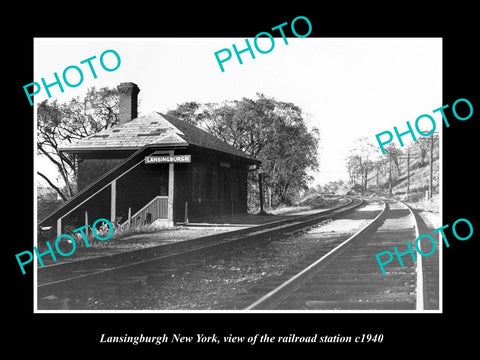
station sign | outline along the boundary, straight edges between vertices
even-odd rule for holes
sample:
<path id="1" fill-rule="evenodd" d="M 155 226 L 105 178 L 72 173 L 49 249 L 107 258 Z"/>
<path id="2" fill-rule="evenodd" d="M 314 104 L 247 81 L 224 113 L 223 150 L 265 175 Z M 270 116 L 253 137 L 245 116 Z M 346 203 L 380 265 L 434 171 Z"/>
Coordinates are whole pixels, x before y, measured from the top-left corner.
<path id="1" fill-rule="evenodd" d="M 145 164 L 149 164 L 170 163 L 191 163 L 191 155 L 156 155 L 152 156 L 146 156 L 145 159 Z"/>

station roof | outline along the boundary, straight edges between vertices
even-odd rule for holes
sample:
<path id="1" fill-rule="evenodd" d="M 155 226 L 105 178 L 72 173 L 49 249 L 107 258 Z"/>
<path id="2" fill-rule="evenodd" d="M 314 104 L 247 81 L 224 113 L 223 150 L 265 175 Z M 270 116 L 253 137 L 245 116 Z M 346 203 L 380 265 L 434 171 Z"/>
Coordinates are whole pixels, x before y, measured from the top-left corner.
<path id="1" fill-rule="evenodd" d="M 136 118 L 124 124 L 114 126 L 84 138 L 76 142 L 64 145 L 59 148 L 62 152 L 77 153 L 106 150 L 137 150 L 146 146 L 164 147 L 187 146 L 192 145 L 244 158 L 255 162 L 260 162 L 253 157 L 237 149 L 207 132 L 189 123 L 171 116 L 155 112 L 150 113 Z"/>

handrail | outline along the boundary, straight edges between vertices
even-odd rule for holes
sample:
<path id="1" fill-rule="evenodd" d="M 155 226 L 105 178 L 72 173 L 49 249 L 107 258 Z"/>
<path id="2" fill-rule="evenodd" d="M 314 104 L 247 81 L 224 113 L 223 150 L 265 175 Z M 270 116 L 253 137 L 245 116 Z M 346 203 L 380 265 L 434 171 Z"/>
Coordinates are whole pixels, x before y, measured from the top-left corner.
<path id="1" fill-rule="evenodd" d="M 159 145 L 151 144 L 142 147 L 136 151 L 122 162 L 111 169 L 87 186 L 65 202 L 58 208 L 39 222 L 38 226 L 53 225 L 58 218 L 63 218 L 101 191 L 110 185 L 112 181 L 117 179 L 124 175 L 127 172 L 131 170 L 132 166 L 141 163 L 146 155 L 156 150 L 167 150 L 180 148 L 184 148 L 184 145 L 168 144 Z"/>
<path id="2" fill-rule="evenodd" d="M 122 229 L 131 223 L 131 219 L 132 219 L 138 216 L 143 212 L 151 205 L 156 201 L 157 201 L 160 199 L 168 199 L 168 196 L 156 196 L 150 201 L 134 214 L 129 217 L 125 222 L 119 225 L 119 229 Z"/>
<path id="3" fill-rule="evenodd" d="M 131 216 L 132 218 L 137 216 L 149 206 L 158 199 L 163 198 L 164 198 L 168 199 L 168 196 L 157 196 L 152 199 L 152 200 L 139 210 L 133 215 Z"/>
<path id="4" fill-rule="evenodd" d="M 65 202 L 58 208 L 39 222 L 40 227 L 59 218 L 63 218 L 76 208 L 84 203 L 94 196 L 106 187 L 110 185 L 112 181 L 120 177 L 131 168 L 132 163 L 136 163 L 142 159 L 147 154 L 151 151 L 151 147 L 145 146 L 136 151 L 121 163 L 111 169 L 76 194 Z"/>

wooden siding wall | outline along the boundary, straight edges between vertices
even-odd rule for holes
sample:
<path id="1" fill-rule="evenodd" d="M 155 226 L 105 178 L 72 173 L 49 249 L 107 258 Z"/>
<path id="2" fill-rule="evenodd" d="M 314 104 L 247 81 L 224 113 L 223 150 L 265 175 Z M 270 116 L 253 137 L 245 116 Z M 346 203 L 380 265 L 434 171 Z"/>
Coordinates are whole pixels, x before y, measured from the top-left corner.
<path id="1" fill-rule="evenodd" d="M 226 158 L 204 154 L 192 154 L 192 164 L 175 164 L 175 200 L 174 219 L 181 222 L 185 221 L 186 209 L 189 222 L 214 216 L 227 216 L 240 213 L 247 213 L 247 164 L 239 163 Z"/>

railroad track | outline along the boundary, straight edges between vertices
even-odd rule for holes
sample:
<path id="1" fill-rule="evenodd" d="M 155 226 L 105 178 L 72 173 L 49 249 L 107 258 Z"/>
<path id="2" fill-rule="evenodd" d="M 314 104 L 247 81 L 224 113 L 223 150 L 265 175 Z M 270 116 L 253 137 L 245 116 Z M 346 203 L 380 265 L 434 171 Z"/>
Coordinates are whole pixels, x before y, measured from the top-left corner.
<path id="1" fill-rule="evenodd" d="M 405 242 L 409 241 L 415 250 L 414 242 L 419 233 L 417 218 L 410 208 L 401 202 L 391 201 L 384 201 L 384 208 L 378 216 L 358 232 L 312 263 L 304 264 L 303 269 L 246 307 L 244 310 L 423 310 L 425 301 L 423 280 L 422 257 L 418 254 L 416 264 L 411 258 L 403 257 L 405 266 L 401 267 L 395 260 L 386 266 L 386 274 L 382 273 L 374 255 L 386 250 L 391 250 L 394 245 L 402 252 L 406 250 Z"/>
<path id="2" fill-rule="evenodd" d="M 260 240 L 299 230 L 316 224 L 323 220 L 335 217 L 352 211 L 365 204 L 362 199 L 348 197 L 346 203 L 331 209 L 317 213 L 234 231 L 186 241 L 118 254 L 106 257 L 67 262 L 38 268 L 37 299 L 50 296 L 61 298 L 66 292 L 71 296 L 86 289 L 94 282 L 96 288 L 104 286 L 109 287 L 115 286 L 115 281 L 122 277 L 134 280 L 146 276 L 150 279 L 160 279 L 170 273 L 172 269 L 177 269 L 187 264 L 197 263 L 202 264 L 216 257 L 218 253 L 228 253 L 228 246 L 241 244 L 242 246 Z"/>

